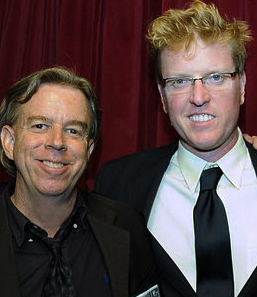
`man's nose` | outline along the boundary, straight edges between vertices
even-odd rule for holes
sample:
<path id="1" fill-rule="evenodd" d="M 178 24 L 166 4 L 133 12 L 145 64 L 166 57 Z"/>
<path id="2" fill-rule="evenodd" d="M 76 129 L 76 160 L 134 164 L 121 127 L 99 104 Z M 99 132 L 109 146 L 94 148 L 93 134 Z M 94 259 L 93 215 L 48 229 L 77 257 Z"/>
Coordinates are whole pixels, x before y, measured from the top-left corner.
<path id="1" fill-rule="evenodd" d="M 201 106 L 210 101 L 210 94 L 208 90 L 206 90 L 205 86 L 201 79 L 195 79 L 194 81 L 194 85 L 193 85 L 191 94 L 190 95 L 190 103 L 194 104 L 197 106 Z"/>
<path id="2" fill-rule="evenodd" d="M 66 150 L 66 144 L 64 132 L 62 128 L 60 127 L 52 127 L 52 128 L 48 130 L 48 133 L 46 142 L 45 146 L 48 148 L 52 148 L 56 150 Z"/>

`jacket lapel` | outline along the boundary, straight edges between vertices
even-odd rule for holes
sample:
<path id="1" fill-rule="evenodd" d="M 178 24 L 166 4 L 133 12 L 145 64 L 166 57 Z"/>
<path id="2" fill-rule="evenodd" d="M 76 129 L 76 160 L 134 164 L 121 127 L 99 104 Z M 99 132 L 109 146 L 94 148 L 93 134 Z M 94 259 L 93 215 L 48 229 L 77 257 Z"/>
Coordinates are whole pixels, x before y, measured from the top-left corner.
<path id="1" fill-rule="evenodd" d="M 255 268 L 255 269 L 250 277 L 240 292 L 238 296 L 239 297 L 256 297 L 257 295 L 257 268 Z"/>
<path id="2" fill-rule="evenodd" d="M 158 158 L 153 158 L 153 162 L 149 161 L 149 168 L 142 168 L 138 170 L 138 177 L 140 181 L 144 186 L 149 185 L 149 190 L 148 194 L 146 198 L 144 209 L 144 215 L 147 222 L 149 217 L 154 200 L 162 179 L 165 172 L 169 164 L 171 158 L 178 148 L 178 141 L 172 145 L 167 147 Z M 180 270 L 174 262 L 156 240 L 152 237 L 154 252 L 156 256 L 156 260 L 158 272 L 161 279 L 165 282 L 169 284 L 168 287 L 172 287 L 174 290 L 174 292 L 180 292 L 181 296 L 192 297 L 196 297 L 196 294 Z M 168 292 L 167 293 L 163 292 L 165 296 L 169 296 L 172 293 Z M 163 288 L 165 291 L 165 284 Z"/>
<path id="3" fill-rule="evenodd" d="M 128 290 L 129 286 L 128 282 L 129 276 L 129 251 L 130 237 L 129 232 L 113 225 L 116 215 L 110 208 L 103 207 L 97 200 L 93 199 L 94 198 L 91 194 L 87 200 L 87 203 L 90 211 L 88 216 L 88 220 L 101 250 L 103 254 L 109 275 L 114 297 L 125 296 L 123 297 L 128 297 Z"/>
<path id="4" fill-rule="evenodd" d="M 157 158 L 153 158 L 153 159 L 152 163 L 149 159 L 149 168 L 143 168 L 138 171 L 139 180 L 143 185 L 145 188 L 148 184 L 149 190 L 147 197 L 145 197 L 145 203 L 143 212 L 147 222 L 149 217 L 154 200 L 160 184 L 164 174 L 169 164 L 170 160 L 172 156 L 176 151 L 178 147 L 178 141 L 170 146 L 166 147 L 167 149 L 163 151 L 161 155 Z"/>
<path id="5" fill-rule="evenodd" d="M 179 292 L 179 296 L 191 297 L 195 297 L 197 296 L 195 292 L 183 274 L 178 267 L 161 246 L 156 239 L 152 235 L 152 243 L 154 252 L 156 256 L 156 263 L 158 272 L 161 282 L 165 296 L 173 295 L 174 297 L 177 296 L 174 292 Z M 168 289 L 165 289 L 166 285 L 164 284 L 167 283 Z"/>
<path id="6" fill-rule="evenodd" d="M 257 150 L 254 149 L 252 145 L 253 144 L 251 144 L 246 141 L 245 142 L 247 147 L 249 151 L 250 157 L 253 164 L 254 169 L 256 173 L 257 176 Z"/>
<path id="7" fill-rule="evenodd" d="M 0 221 L 0 243 L 1 241 L 0 248 L 0 284 L 1 296 L 13 296 L 18 297 L 20 296 L 18 278 L 15 264 L 14 259 L 14 255 L 11 241 L 11 237 L 10 228 L 8 224 L 8 221 L 6 209 L 6 205 L 4 197 L 6 189 L 1 196 L 0 201 L 0 214 L 1 212 Z"/>
<path id="8" fill-rule="evenodd" d="M 238 296 L 239 297 L 256 297 L 257 295 L 257 266 L 243 288 L 240 292 Z M 249 151 L 250 157 L 254 168 L 257 176 L 257 152 L 253 147 L 252 145 L 247 142 L 246 141 L 246 145 Z"/>

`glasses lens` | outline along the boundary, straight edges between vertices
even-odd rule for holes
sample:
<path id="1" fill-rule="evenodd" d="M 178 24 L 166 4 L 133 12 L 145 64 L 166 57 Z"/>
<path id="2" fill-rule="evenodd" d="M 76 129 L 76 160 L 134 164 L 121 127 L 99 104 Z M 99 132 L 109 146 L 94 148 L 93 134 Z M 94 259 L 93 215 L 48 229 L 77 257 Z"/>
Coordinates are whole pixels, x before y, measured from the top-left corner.
<path id="1" fill-rule="evenodd" d="M 186 93 L 191 92 L 192 88 L 192 78 L 182 77 L 178 77 L 180 78 L 176 78 L 168 79 L 166 81 L 166 85 L 165 87 L 167 92 L 174 94 Z"/>
<path id="2" fill-rule="evenodd" d="M 220 91 L 225 90 L 230 88 L 232 84 L 232 76 L 229 74 L 223 74 L 215 73 L 217 74 L 212 74 L 204 78 L 203 77 L 203 82 L 207 90 L 216 91 Z"/>
<path id="3" fill-rule="evenodd" d="M 201 80 L 202 83 L 205 88 L 209 91 L 221 91 L 229 89 L 232 85 L 232 81 L 234 80 L 235 76 L 229 73 L 215 73 L 209 75 L 205 77 L 195 79 L 190 77 L 184 77 L 168 79 L 167 78 L 165 88 L 168 93 L 172 95 L 189 93 L 193 91 L 194 85 L 197 80 Z"/>

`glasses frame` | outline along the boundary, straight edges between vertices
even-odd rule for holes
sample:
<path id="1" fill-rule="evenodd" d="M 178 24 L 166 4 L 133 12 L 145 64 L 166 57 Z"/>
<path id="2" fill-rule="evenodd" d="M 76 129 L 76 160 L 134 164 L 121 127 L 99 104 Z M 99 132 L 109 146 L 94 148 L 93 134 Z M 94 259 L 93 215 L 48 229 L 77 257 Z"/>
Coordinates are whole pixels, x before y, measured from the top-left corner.
<path id="1" fill-rule="evenodd" d="M 239 73 L 236 71 L 232 72 L 220 72 L 212 73 L 202 77 L 197 78 L 184 76 L 184 78 L 188 78 L 186 79 L 190 80 L 192 86 L 196 85 L 195 84 L 195 81 L 200 80 L 204 86 L 205 83 L 204 80 L 205 79 L 211 76 L 212 75 L 216 75 L 214 74 L 221 75 L 229 75 L 232 80 L 235 80 L 236 76 Z M 160 77 L 160 82 L 164 89 L 166 86 L 166 84 L 168 80 L 175 81 L 175 80 L 183 78 L 183 76 L 179 77 L 176 78 L 174 77 L 169 77 L 164 79 L 163 77 Z"/>

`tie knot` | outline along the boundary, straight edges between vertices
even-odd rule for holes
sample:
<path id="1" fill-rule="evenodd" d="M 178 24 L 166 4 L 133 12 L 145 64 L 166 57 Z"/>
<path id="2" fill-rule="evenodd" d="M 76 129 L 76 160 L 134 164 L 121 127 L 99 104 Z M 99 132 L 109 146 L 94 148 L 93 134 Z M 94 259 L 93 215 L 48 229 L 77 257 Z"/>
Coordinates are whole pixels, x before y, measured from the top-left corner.
<path id="1" fill-rule="evenodd" d="M 203 171 L 200 178 L 200 191 L 215 189 L 216 189 L 218 183 L 222 175 L 222 170 L 218 167 L 213 167 L 215 168 L 208 169 Z"/>

